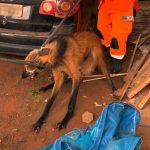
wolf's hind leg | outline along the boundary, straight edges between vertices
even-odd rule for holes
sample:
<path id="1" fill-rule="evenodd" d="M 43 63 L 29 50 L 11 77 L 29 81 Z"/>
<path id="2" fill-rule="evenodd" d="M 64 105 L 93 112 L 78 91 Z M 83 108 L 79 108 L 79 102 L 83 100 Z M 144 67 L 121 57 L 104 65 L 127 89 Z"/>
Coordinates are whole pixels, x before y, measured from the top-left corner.
<path id="1" fill-rule="evenodd" d="M 105 59 L 103 56 L 99 57 L 98 55 L 98 67 L 107 78 L 109 85 L 110 85 L 113 92 L 116 90 L 115 86 L 110 76 L 110 74 L 107 67 L 106 63 L 104 59 Z"/>
<path id="2" fill-rule="evenodd" d="M 86 75 L 90 75 L 91 74 L 95 71 L 96 65 L 96 61 L 93 59 L 92 54 L 88 54 L 90 55 L 85 59 L 81 65 L 81 74 L 82 76 Z"/>
<path id="3" fill-rule="evenodd" d="M 61 122 L 57 124 L 57 127 L 59 130 L 66 127 L 69 121 L 73 115 L 76 103 L 78 93 L 80 84 L 80 76 L 77 75 L 76 77 L 75 73 L 72 78 L 72 90 L 70 99 L 67 112 L 64 118 Z"/>

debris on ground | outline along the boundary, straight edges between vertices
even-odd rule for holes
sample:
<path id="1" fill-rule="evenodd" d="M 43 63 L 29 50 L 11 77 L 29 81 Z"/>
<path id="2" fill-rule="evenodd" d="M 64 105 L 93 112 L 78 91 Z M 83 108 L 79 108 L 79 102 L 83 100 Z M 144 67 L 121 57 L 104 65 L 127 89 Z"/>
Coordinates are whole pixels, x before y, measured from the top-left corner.
<path id="1" fill-rule="evenodd" d="M 87 96 L 83 96 L 83 98 L 87 99 L 88 97 Z"/>
<path id="2" fill-rule="evenodd" d="M 12 129 L 12 132 L 17 132 L 19 130 L 17 129 Z"/>
<path id="3" fill-rule="evenodd" d="M 82 116 L 82 122 L 89 124 L 90 123 L 93 121 L 94 117 L 93 113 L 87 111 L 83 113 Z"/>
<path id="4" fill-rule="evenodd" d="M 94 102 L 95 106 L 97 107 L 101 107 L 103 105 L 96 102 Z"/>
<path id="5" fill-rule="evenodd" d="M 55 128 L 50 129 L 53 131 L 55 131 Z"/>
<path id="6" fill-rule="evenodd" d="M 103 106 L 106 106 L 106 102 L 103 102 Z"/>
<path id="7" fill-rule="evenodd" d="M 47 103 L 48 101 L 48 99 L 45 99 L 44 102 Z"/>

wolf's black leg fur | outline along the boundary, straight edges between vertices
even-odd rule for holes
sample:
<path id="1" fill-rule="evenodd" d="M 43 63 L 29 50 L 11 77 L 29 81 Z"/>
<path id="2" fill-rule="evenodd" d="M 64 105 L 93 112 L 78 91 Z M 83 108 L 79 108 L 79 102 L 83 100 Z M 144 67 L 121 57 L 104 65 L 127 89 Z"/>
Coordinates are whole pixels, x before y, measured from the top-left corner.
<path id="1" fill-rule="evenodd" d="M 73 85 L 72 92 L 69 103 L 68 108 L 68 110 L 63 120 L 61 120 L 63 121 L 59 123 L 58 122 L 57 127 L 60 131 L 61 129 L 66 127 L 69 121 L 73 115 L 75 106 L 76 104 L 77 97 L 79 89 L 80 81 L 79 81 L 75 83 L 73 83 Z"/>
<path id="2" fill-rule="evenodd" d="M 46 117 L 47 119 L 48 113 L 56 97 L 56 95 L 53 95 L 49 100 L 45 107 L 45 108 L 41 116 L 37 121 L 35 124 L 34 123 L 32 127 L 34 131 L 39 132 L 40 129 L 42 125 L 45 121 Z"/>
<path id="3" fill-rule="evenodd" d="M 40 92 L 45 92 L 50 89 L 53 88 L 54 84 L 54 82 L 53 82 L 49 84 L 48 85 L 40 88 L 39 91 Z M 64 82 L 66 83 L 70 82 L 71 78 L 70 80 L 66 75 L 64 78 Z"/>
<path id="4" fill-rule="evenodd" d="M 45 92 L 49 89 L 53 88 L 54 84 L 54 83 L 55 82 L 51 83 L 46 86 L 40 88 L 39 91 L 40 92 Z"/>
<path id="5" fill-rule="evenodd" d="M 63 84 L 64 80 L 64 75 L 63 73 L 56 70 L 55 70 L 54 74 L 54 78 L 55 82 L 52 92 L 51 97 L 48 101 L 48 103 L 46 105 L 42 114 L 35 124 L 34 123 L 32 127 L 34 131 L 38 132 L 40 129 L 42 125 L 45 121 L 48 115 L 50 109 L 55 100 L 58 93 L 60 89 Z"/>

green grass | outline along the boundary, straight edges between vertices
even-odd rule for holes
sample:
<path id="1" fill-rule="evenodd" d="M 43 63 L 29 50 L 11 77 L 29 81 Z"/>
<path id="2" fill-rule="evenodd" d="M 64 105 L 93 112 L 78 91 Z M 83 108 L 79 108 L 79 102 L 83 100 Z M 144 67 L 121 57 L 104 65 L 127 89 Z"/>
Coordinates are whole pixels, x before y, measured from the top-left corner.
<path id="1" fill-rule="evenodd" d="M 37 102 L 39 102 L 41 97 L 38 91 L 34 90 L 31 90 L 30 93 L 31 96 L 34 97 Z"/>
<path id="2" fill-rule="evenodd" d="M 31 90 L 30 92 L 33 97 L 35 97 L 39 96 L 39 92 L 34 90 Z"/>

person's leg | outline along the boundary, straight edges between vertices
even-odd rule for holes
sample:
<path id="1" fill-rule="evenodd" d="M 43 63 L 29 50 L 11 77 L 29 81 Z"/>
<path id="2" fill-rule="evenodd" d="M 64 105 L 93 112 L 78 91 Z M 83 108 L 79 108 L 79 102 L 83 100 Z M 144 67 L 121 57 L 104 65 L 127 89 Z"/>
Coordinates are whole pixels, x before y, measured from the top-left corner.
<path id="1" fill-rule="evenodd" d="M 106 55 L 109 55 L 110 44 L 111 38 L 111 22 L 110 18 L 111 19 L 109 14 L 107 12 L 104 5 L 102 3 L 102 5 L 99 10 L 98 15 L 97 27 L 99 32 L 99 36 L 104 47 L 104 52 L 105 50 Z"/>
<path id="2" fill-rule="evenodd" d="M 125 12 L 114 14 L 111 15 L 112 21 L 112 28 L 111 37 L 110 52 L 111 58 L 112 56 L 111 71 L 112 73 L 116 73 L 121 71 L 121 65 L 120 63 L 121 61 L 124 57 L 126 53 L 126 45 L 127 39 L 132 30 L 133 22 L 133 10 Z"/>

